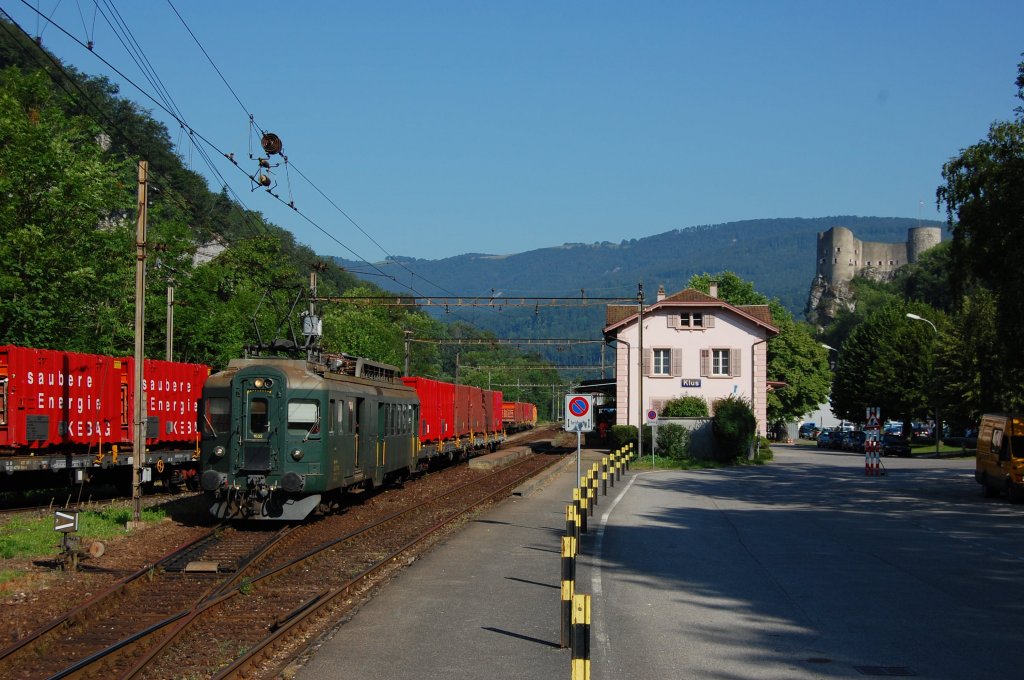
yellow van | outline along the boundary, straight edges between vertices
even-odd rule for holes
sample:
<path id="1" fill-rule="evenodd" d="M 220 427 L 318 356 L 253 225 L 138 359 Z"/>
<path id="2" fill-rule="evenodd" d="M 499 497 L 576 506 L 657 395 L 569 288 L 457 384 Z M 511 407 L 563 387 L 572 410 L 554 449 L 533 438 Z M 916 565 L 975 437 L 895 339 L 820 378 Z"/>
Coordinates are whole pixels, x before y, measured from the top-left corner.
<path id="1" fill-rule="evenodd" d="M 1024 414 L 987 414 L 982 417 L 977 440 L 976 465 L 975 481 L 983 485 L 985 497 L 995 497 L 1005 490 L 1011 502 L 1024 502 Z"/>

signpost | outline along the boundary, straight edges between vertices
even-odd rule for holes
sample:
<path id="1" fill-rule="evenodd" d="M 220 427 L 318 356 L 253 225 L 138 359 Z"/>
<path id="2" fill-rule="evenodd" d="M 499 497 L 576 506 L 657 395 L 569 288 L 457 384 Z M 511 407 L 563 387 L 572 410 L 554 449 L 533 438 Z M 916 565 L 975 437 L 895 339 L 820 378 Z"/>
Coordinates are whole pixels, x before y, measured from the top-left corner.
<path id="1" fill-rule="evenodd" d="M 565 405 L 565 419 L 564 430 L 577 432 L 577 465 L 576 480 L 581 479 L 581 433 L 590 432 L 594 429 L 593 395 L 569 394 L 566 398 Z"/>
<path id="2" fill-rule="evenodd" d="M 65 533 L 76 532 L 78 528 L 78 512 L 74 510 L 56 510 L 54 517 L 54 530 Z"/>
<path id="3" fill-rule="evenodd" d="M 656 409 L 648 409 L 646 414 L 647 420 L 652 429 L 651 445 L 652 451 L 652 470 L 655 468 L 655 444 L 657 440 L 658 414 Z M 638 453 L 642 456 L 642 451 Z"/>

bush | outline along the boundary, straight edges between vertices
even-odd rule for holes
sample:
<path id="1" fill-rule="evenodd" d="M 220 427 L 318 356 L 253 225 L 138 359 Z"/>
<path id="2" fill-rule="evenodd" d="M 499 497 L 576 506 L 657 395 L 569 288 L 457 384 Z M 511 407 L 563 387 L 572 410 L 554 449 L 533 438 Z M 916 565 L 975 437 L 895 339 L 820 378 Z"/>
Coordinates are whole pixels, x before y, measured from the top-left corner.
<path id="1" fill-rule="evenodd" d="M 612 450 L 618 450 L 630 442 L 636 442 L 637 438 L 637 427 L 630 425 L 613 425 L 609 431 L 610 445 Z"/>
<path id="2" fill-rule="evenodd" d="M 666 423 L 658 427 L 658 435 L 656 445 L 658 455 L 676 460 L 680 460 L 689 457 L 690 447 L 690 431 L 681 425 L 673 423 Z"/>
<path id="3" fill-rule="evenodd" d="M 721 462 L 731 462 L 747 454 L 756 432 L 756 418 L 749 402 L 741 397 L 730 396 L 717 400 L 714 405 L 713 431 L 716 442 L 715 458 Z"/>
<path id="4" fill-rule="evenodd" d="M 636 445 L 638 434 L 636 426 L 630 425 L 615 425 L 610 428 L 609 433 L 609 447 L 614 451 L 623 447 L 627 444 L 632 443 L 634 452 L 636 451 Z M 651 439 L 652 431 L 650 426 L 644 424 L 643 438 L 643 442 L 645 450 L 649 451 L 649 446 Z"/>
<path id="5" fill-rule="evenodd" d="M 660 415 L 669 418 L 694 418 L 707 417 L 709 414 L 708 404 L 704 398 L 700 396 L 685 396 L 670 400 L 664 405 Z"/>

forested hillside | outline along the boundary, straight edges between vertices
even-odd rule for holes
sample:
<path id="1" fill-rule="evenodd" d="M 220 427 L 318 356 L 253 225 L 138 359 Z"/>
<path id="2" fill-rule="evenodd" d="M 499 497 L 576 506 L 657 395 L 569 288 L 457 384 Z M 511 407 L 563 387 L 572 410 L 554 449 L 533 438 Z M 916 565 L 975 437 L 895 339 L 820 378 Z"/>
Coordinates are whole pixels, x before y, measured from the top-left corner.
<path id="1" fill-rule="evenodd" d="M 211 190 L 205 178 L 184 164 L 165 126 L 133 102 L 120 96 L 112 82 L 84 74 L 53 57 L 11 24 L 0 20 L 0 197 L 0 329 L 0 344 L 128 356 L 134 348 L 136 194 L 139 160 L 148 161 L 145 356 L 163 358 L 170 327 L 166 322 L 168 289 L 174 287 L 173 359 L 221 366 L 254 346 L 280 338 L 302 341 L 299 313 L 304 310 L 311 272 L 317 271 L 319 296 L 374 295 L 381 289 L 361 282 L 294 240 L 293 235 L 245 207 L 229 188 Z M 470 352 L 445 343 L 490 337 L 480 329 L 467 324 L 448 326 L 414 309 L 365 305 L 341 300 L 323 307 L 323 350 L 351 353 L 402 366 L 406 330 L 419 341 L 411 347 L 411 371 L 420 375 L 472 383 L 545 385 L 509 391 L 512 399 L 537 402 L 545 416 L 558 375 L 543 368 L 513 369 L 517 364 L 538 365 L 540 359 L 506 346 L 475 345 Z M 476 371 L 473 365 L 500 365 L 501 371 Z M 217 253 L 212 260 L 195 257 L 200 250 Z"/>
<path id="2" fill-rule="evenodd" d="M 752 220 L 684 229 L 614 243 L 568 244 L 503 256 L 471 254 L 439 260 L 403 259 L 402 264 L 384 263 L 377 265 L 395 280 L 375 278 L 380 286 L 409 295 L 412 288 L 422 295 L 514 296 L 581 296 L 581 288 L 588 297 L 620 296 L 635 300 L 639 281 L 644 281 L 646 299 L 652 301 L 660 284 L 670 293 L 680 290 L 693 274 L 732 271 L 767 296 L 776 298 L 797 318 L 802 318 L 815 268 L 816 234 L 835 226 L 848 226 L 861 241 L 905 242 L 908 229 L 923 224 L 941 226 L 934 222 L 922 223 L 915 219 L 840 216 L 832 217 Z M 604 320 L 604 306 L 576 308 L 541 308 L 466 309 L 463 316 L 503 337 L 598 337 Z M 337 260 L 342 266 L 358 268 L 358 263 Z"/>

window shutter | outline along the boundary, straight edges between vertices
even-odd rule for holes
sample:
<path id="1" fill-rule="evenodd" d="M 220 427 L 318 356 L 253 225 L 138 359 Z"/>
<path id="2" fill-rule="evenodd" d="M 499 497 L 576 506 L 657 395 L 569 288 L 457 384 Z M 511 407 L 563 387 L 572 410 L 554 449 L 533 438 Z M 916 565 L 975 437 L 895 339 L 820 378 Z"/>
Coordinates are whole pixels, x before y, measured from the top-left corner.
<path id="1" fill-rule="evenodd" d="M 666 315 L 667 325 L 668 328 L 672 328 L 679 329 L 679 322 L 680 318 L 678 313 L 674 312 L 671 312 Z"/>
<path id="2" fill-rule="evenodd" d="M 652 369 L 653 361 L 653 349 L 647 349 L 644 353 L 642 371 L 643 375 L 650 377 Z"/>
<path id="3" fill-rule="evenodd" d="M 702 349 L 700 352 L 700 374 L 702 377 L 706 377 L 710 375 L 710 350 L 706 349 Z"/>
<path id="4" fill-rule="evenodd" d="M 715 324 L 715 319 L 713 314 L 706 312 L 703 315 L 703 326 L 706 328 L 713 328 Z"/>
<path id="5" fill-rule="evenodd" d="M 730 349 L 730 375 L 733 377 L 741 377 L 741 349 Z"/>
<path id="6" fill-rule="evenodd" d="M 682 374 L 682 348 L 671 348 L 670 363 L 671 364 L 670 371 L 670 375 L 673 377 L 680 377 Z"/>

